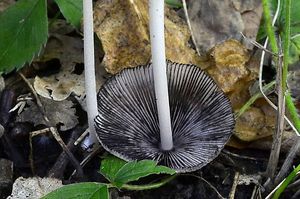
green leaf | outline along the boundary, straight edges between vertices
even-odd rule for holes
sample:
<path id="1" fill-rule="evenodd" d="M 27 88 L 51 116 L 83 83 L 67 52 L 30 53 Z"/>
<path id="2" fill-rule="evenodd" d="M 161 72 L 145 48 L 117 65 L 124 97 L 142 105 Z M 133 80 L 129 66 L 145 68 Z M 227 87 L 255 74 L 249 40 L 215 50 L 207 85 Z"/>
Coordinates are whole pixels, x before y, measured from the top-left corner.
<path id="1" fill-rule="evenodd" d="M 55 1 L 58 5 L 62 13 L 68 22 L 72 24 L 74 26 L 78 28 L 80 27 L 80 25 L 83 13 L 83 0 L 55 0 Z"/>
<path id="2" fill-rule="evenodd" d="M 109 198 L 107 185 L 105 184 L 89 182 L 85 182 L 87 183 L 78 183 L 74 184 L 66 185 L 48 194 L 41 199 L 91 199 L 99 199 L 99 198 L 103 199 L 107 199 Z"/>
<path id="3" fill-rule="evenodd" d="M 119 158 L 114 157 L 110 157 L 104 160 L 103 160 L 101 164 L 101 168 L 100 172 L 113 184 L 119 188 L 121 188 L 123 184 L 130 182 L 135 181 L 143 177 L 145 177 L 154 174 L 168 174 L 172 175 L 176 173 L 173 169 L 163 166 L 157 166 L 157 164 L 155 161 L 149 160 L 134 161 L 130 162 L 124 164 L 124 161 L 120 160 L 116 160 Z"/>
<path id="4" fill-rule="evenodd" d="M 280 186 L 275 193 L 273 197 L 273 199 L 278 199 L 283 191 L 284 191 L 289 184 L 294 181 L 295 177 L 299 174 L 297 173 L 300 172 L 300 164 L 295 168 L 294 169 L 283 182 Z"/>
<path id="5" fill-rule="evenodd" d="M 183 6 L 183 5 L 180 0 L 165 0 L 165 3 L 170 6 L 174 8 L 182 8 Z"/>
<path id="6" fill-rule="evenodd" d="M 115 178 L 117 173 L 127 162 L 116 157 L 111 155 L 110 155 L 106 157 L 105 158 L 101 163 L 100 172 L 106 179 L 107 179 L 111 182 L 113 182 Z"/>
<path id="7" fill-rule="evenodd" d="M 46 0 L 20 0 L 0 14 L 0 72 L 9 72 L 16 68 L 17 69 L 21 68 L 26 62 L 31 62 L 35 55 L 39 53 L 42 46 L 46 43 L 48 34 L 48 24 L 47 19 Z"/>

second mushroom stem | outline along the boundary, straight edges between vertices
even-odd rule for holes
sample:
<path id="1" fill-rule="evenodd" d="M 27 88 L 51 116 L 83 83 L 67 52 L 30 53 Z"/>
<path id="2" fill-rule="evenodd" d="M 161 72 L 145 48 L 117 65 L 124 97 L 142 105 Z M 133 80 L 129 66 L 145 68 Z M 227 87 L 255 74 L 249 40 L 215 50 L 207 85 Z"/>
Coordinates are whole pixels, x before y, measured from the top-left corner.
<path id="1" fill-rule="evenodd" d="M 166 68 L 165 42 L 164 33 L 164 0 L 149 0 L 149 18 L 150 30 L 151 50 L 152 56 L 153 72 L 155 89 L 155 93 L 157 105 L 159 123 L 161 144 L 161 148 L 164 150 L 171 150 L 173 147 L 172 131 L 171 126 L 170 112 L 168 90 L 168 86 Z"/>
<path id="2" fill-rule="evenodd" d="M 88 145 L 93 145 L 91 144 L 97 143 L 96 135 L 94 125 L 94 119 L 98 113 L 97 105 L 96 88 L 95 72 L 94 49 L 94 42 L 93 19 L 93 0 L 83 0 L 83 8 L 84 30 L 84 62 L 85 66 L 84 70 L 85 74 L 85 81 L 86 101 L 87 107 L 88 121 L 90 133 L 88 141 Z"/>

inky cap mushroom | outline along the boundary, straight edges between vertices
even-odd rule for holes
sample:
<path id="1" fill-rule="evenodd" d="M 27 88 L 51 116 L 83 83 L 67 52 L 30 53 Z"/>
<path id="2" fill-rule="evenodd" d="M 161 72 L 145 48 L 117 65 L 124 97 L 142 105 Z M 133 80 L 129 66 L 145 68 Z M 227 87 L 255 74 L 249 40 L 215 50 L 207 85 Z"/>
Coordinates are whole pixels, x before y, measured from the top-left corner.
<path id="1" fill-rule="evenodd" d="M 162 150 L 160 146 L 160 136 L 153 80 L 152 65 L 140 66 L 133 69 L 126 69 L 110 79 L 103 85 L 98 94 L 98 107 L 99 115 L 95 118 L 96 130 L 99 141 L 105 149 L 116 156 L 129 161 L 134 160 L 151 159 L 174 169 L 178 172 L 190 172 L 201 168 L 214 159 L 220 152 L 231 135 L 234 127 L 234 119 L 230 102 L 223 92 L 219 89 L 215 82 L 203 71 L 195 65 L 187 65 L 174 63 L 167 61 L 167 71 L 169 95 L 173 140 L 174 145 L 173 149 L 166 151 Z"/>

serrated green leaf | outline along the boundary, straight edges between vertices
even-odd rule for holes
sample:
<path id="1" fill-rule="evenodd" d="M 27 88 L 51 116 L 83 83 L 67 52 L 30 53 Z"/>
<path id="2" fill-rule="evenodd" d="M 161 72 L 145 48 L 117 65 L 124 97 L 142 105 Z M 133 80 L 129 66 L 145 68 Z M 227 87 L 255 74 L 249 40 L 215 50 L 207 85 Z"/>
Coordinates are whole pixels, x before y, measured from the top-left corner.
<path id="1" fill-rule="evenodd" d="M 80 25 L 83 13 L 83 0 L 55 0 L 55 1 L 58 5 L 62 13 L 68 22 L 72 24 L 74 26 L 78 28 L 80 27 Z"/>
<path id="2" fill-rule="evenodd" d="M 101 168 L 100 170 L 101 174 L 105 176 L 111 183 L 119 188 L 121 188 L 123 184 L 130 182 L 135 181 L 143 177 L 145 177 L 154 174 L 168 174 L 172 175 L 176 173 L 173 169 L 163 166 L 157 166 L 157 162 L 150 160 L 144 160 L 138 161 L 126 162 L 120 159 L 113 156 L 108 156 L 108 157 L 104 159 L 101 163 Z"/>
<path id="3" fill-rule="evenodd" d="M 48 26 L 47 17 L 46 0 L 20 0 L 6 10 L 0 14 L 0 72 L 9 72 L 14 69 L 18 69 L 22 67 L 26 62 L 31 62 L 35 55 L 39 53 L 42 46 L 46 43 L 48 34 Z"/>
<path id="4" fill-rule="evenodd" d="M 168 174 L 172 175 L 176 173 L 173 169 L 163 166 L 157 166 L 157 162 L 150 160 L 140 160 L 142 161 L 137 161 L 129 162 L 122 167 L 117 173 L 114 180 L 114 184 L 118 187 L 120 188 L 123 184 L 130 182 L 135 181 L 143 177 L 145 177 L 154 174 Z"/>
<path id="5" fill-rule="evenodd" d="M 74 184 L 66 185 L 48 194 L 41 199 L 101 199 L 107 199 L 109 198 L 107 185 L 105 184 L 89 182 L 85 182 L 87 183 L 78 183 Z"/>
<path id="6" fill-rule="evenodd" d="M 117 173 L 127 162 L 116 157 L 111 155 L 108 156 L 104 158 L 101 163 L 100 172 L 105 178 L 111 182 L 113 182 L 115 178 Z"/>

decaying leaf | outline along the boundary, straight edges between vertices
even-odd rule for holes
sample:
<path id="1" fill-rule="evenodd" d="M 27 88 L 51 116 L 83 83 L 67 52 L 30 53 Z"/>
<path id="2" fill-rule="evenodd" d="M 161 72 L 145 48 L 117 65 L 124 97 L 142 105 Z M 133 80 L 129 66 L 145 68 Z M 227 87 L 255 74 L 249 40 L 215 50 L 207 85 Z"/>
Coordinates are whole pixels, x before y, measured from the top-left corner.
<path id="1" fill-rule="evenodd" d="M 220 87 L 227 95 L 231 101 L 234 112 L 237 111 L 250 99 L 251 95 L 249 89 L 255 82 L 258 77 L 259 56 L 254 56 L 250 59 L 248 51 L 244 45 L 243 45 L 236 40 L 231 39 L 217 45 L 209 51 L 210 57 L 209 65 L 205 70 L 210 74 Z M 239 140 L 247 141 L 251 141 L 272 135 L 275 128 L 275 112 L 264 100 L 260 100 L 242 114 L 243 115 L 236 120 L 235 135 Z"/>
<path id="2" fill-rule="evenodd" d="M 76 63 L 83 63 L 83 43 L 82 39 L 78 37 L 74 37 L 58 34 L 51 34 L 46 45 L 46 47 L 42 55 L 35 61 L 44 61 L 42 62 L 48 61 L 52 59 L 57 58 L 59 59 L 62 66 L 65 67 L 74 67 Z"/>
<path id="3" fill-rule="evenodd" d="M 131 67 L 148 63 L 151 58 L 148 22 L 149 18 L 148 13 L 148 0 L 101 0 L 96 2 L 94 9 L 94 20 L 95 32 L 101 40 L 105 54 L 103 62 L 108 72 L 114 74 L 126 67 Z M 190 48 L 189 43 L 190 36 L 188 28 L 182 19 L 178 17 L 176 13 L 168 8 L 166 8 L 165 25 L 166 47 L 166 58 L 172 61 L 182 63 L 192 63 L 200 66 L 200 59 L 197 55 L 194 50 Z"/>
<path id="4" fill-rule="evenodd" d="M 34 87 L 39 95 L 43 96 L 44 97 L 52 99 L 56 101 L 61 101 L 66 99 L 72 92 L 80 98 L 84 95 L 84 77 L 81 75 L 72 74 L 72 70 L 62 70 L 62 71 L 54 76 L 40 78 L 40 77 L 36 76 L 34 82 Z"/>
<path id="5" fill-rule="evenodd" d="M 5 87 L 5 84 L 4 79 L 0 74 L 0 94 L 1 92 Z"/>
<path id="6" fill-rule="evenodd" d="M 7 8 L 14 3 L 15 3 L 15 0 L 1 0 L 0 3 L 0 13 L 6 9 Z"/>
<path id="7" fill-rule="evenodd" d="M 78 124 L 77 116 L 75 114 L 76 111 L 74 107 L 72 102 L 68 100 L 60 101 L 59 102 L 45 98 L 41 97 L 41 102 L 42 102 L 45 113 L 49 119 L 50 123 L 51 126 L 55 126 L 60 125 L 60 129 L 63 131 L 70 129 L 74 127 Z M 44 119 L 43 115 L 36 104 L 32 101 L 28 101 L 28 107 L 17 117 L 17 121 L 22 122 L 31 122 L 35 124 L 36 125 L 42 124 L 47 125 L 47 124 Z"/>
<path id="8" fill-rule="evenodd" d="M 188 13 L 191 24 L 191 27 L 194 37 L 197 46 L 201 51 L 206 52 L 214 46 L 226 40 L 231 38 L 241 40 L 243 36 L 239 33 L 242 32 L 249 38 L 255 40 L 258 29 L 260 24 L 260 20 L 262 15 L 262 8 L 260 0 L 226 0 L 222 1 L 216 0 L 199 0 L 197 1 L 187 1 Z M 252 46 L 246 41 L 247 47 L 251 48 Z"/>
<path id="9" fill-rule="evenodd" d="M 247 78 L 250 73 L 246 67 L 246 62 L 250 59 L 246 48 L 237 41 L 235 40 L 228 40 L 221 44 L 217 45 L 213 48 L 211 53 L 210 53 L 212 57 L 214 62 L 214 66 L 207 68 L 208 73 L 216 80 L 218 84 L 224 92 L 228 93 L 234 91 L 237 82 Z"/>
<path id="10" fill-rule="evenodd" d="M 268 118 L 261 109 L 254 107 L 250 107 L 236 122 L 235 132 L 235 136 L 244 141 L 251 141 L 255 140 L 272 135 L 272 133 L 274 129 L 274 127 L 270 126 L 269 121 L 266 120 L 271 118 Z M 275 121 L 275 117 L 273 117 L 274 119 Z M 273 113 L 275 113 L 274 110 Z"/>
<path id="11" fill-rule="evenodd" d="M 83 44 L 82 39 L 74 37 L 65 36 L 63 35 L 55 34 L 50 37 L 45 50 L 42 57 L 38 61 L 43 62 L 51 60 L 55 58 L 59 59 L 61 67 L 59 72 L 49 76 L 41 77 L 35 76 L 34 87 L 38 94 L 44 97 L 58 101 L 65 100 L 72 93 L 80 99 L 83 99 L 85 95 L 84 78 L 83 71 L 80 71 L 80 74 L 75 73 L 75 68 L 76 64 L 83 64 Z M 96 60 L 96 69 L 97 87 L 100 87 L 104 81 L 104 72 L 101 68 L 98 60 Z"/>
<path id="12" fill-rule="evenodd" d="M 51 178 L 39 178 L 41 177 L 27 178 L 20 177 L 14 182 L 13 187 L 12 194 L 7 198 L 9 199 L 13 199 L 34 198 L 40 198 L 48 193 L 57 189 L 58 188 L 63 186 L 62 181 L 57 179 Z"/>

